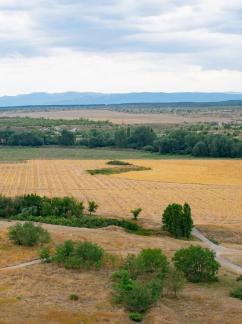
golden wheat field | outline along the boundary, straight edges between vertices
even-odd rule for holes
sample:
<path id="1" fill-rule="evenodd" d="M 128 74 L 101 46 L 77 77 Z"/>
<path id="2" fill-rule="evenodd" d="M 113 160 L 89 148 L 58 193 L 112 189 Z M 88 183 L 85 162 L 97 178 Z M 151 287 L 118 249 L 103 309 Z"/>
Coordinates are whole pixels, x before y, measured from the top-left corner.
<path id="1" fill-rule="evenodd" d="M 145 160 L 130 161 L 137 165 L 148 166 L 153 170 L 147 171 L 131 172 L 112 176 L 100 175 L 91 176 L 85 170 L 105 167 L 106 161 L 51 160 L 31 160 L 24 163 L 0 163 L 0 192 L 5 195 L 12 196 L 29 193 L 36 193 L 40 195 L 55 196 L 73 196 L 84 201 L 95 200 L 99 205 L 98 213 L 106 216 L 130 217 L 130 209 L 142 206 L 141 222 L 146 225 L 153 226 L 160 224 L 162 212 L 166 205 L 173 202 L 187 202 L 191 204 L 194 218 L 196 224 L 230 224 L 239 225 L 242 220 L 242 161 L 236 160 Z"/>

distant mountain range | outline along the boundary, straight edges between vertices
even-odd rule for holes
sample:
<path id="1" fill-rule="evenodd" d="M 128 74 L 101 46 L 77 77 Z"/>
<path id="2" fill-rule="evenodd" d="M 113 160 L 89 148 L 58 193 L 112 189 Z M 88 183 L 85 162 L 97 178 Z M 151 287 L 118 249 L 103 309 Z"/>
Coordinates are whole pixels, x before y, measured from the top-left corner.
<path id="1" fill-rule="evenodd" d="M 6 96 L 0 97 L 0 107 L 31 106 L 54 105 L 52 106 L 65 105 L 103 105 L 120 104 L 159 103 L 204 103 L 208 102 L 213 103 L 218 102 L 242 100 L 242 93 L 216 93 L 194 92 L 167 93 L 159 92 L 124 93 L 107 94 L 90 92 L 89 93 L 69 92 L 63 93 L 37 93 L 25 94 L 14 96 Z"/>

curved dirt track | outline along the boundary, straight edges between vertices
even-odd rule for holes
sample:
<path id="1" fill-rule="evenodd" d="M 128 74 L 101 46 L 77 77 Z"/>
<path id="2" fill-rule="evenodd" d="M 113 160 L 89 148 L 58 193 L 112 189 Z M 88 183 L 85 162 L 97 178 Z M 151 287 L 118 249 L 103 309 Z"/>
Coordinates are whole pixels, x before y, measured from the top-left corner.
<path id="1" fill-rule="evenodd" d="M 239 250 L 227 248 L 227 247 L 220 246 L 213 243 L 202 234 L 198 229 L 194 228 L 191 234 L 206 244 L 210 250 L 212 250 L 216 255 L 216 259 L 221 265 L 235 273 L 242 274 L 242 267 L 233 263 L 222 256 L 224 254 L 232 254 L 240 252 Z"/>
<path id="2" fill-rule="evenodd" d="M 12 270 L 22 268 L 29 266 L 35 265 L 41 263 L 41 260 L 39 259 L 35 260 L 34 260 L 23 263 L 18 264 L 10 266 L 4 267 L 5 268 L 0 268 L 0 271 L 8 270 Z"/>

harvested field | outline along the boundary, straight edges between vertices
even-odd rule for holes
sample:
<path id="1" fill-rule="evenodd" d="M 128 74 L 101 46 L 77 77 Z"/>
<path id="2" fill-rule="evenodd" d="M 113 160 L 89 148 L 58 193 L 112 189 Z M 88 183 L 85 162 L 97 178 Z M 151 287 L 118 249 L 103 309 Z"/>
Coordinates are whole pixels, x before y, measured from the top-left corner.
<path id="1" fill-rule="evenodd" d="M 61 110 L 57 110 L 29 111 L 9 111 L 0 113 L 0 117 L 26 117 L 37 118 L 44 117 L 42 118 L 61 119 L 73 119 L 84 118 L 96 121 L 105 121 L 107 120 L 116 124 L 181 124 L 188 123 L 211 122 L 229 122 L 233 120 L 233 119 L 229 114 L 224 116 L 218 113 L 209 115 L 203 115 L 195 112 L 192 114 L 183 114 L 185 115 L 174 113 L 130 113 L 115 111 L 100 109 L 71 109 Z"/>
<path id="2" fill-rule="evenodd" d="M 88 161 L 68 160 L 32 160 L 25 163 L 8 163 L 0 164 L 0 192 L 5 195 L 12 196 L 30 193 L 36 193 L 40 195 L 55 196 L 73 196 L 84 201 L 95 200 L 100 206 L 98 213 L 106 216 L 130 217 L 130 210 L 139 207 L 144 209 L 141 215 L 141 223 L 149 227 L 160 226 L 162 210 L 171 202 L 189 202 L 192 207 L 195 224 L 207 224 L 240 225 L 242 220 L 242 203 L 241 199 L 242 185 L 242 160 L 164 160 L 160 161 L 130 160 L 133 164 L 152 168 L 150 171 L 141 171 L 109 176 L 105 175 L 99 175 L 91 176 L 86 170 L 106 167 L 105 160 Z"/>

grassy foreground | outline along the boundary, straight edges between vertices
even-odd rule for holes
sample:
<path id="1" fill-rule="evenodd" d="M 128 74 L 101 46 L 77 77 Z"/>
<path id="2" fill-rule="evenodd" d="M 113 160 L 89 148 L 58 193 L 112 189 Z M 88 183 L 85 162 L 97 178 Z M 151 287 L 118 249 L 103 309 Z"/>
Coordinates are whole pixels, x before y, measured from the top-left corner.
<path id="1" fill-rule="evenodd" d="M 72 148 L 66 147 L 49 146 L 47 147 L 40 147 L 36 148 L 32 147 L 0 147 L 0 161 L 21 161 L 35 159 L 65 159 L 92 160 L 96 159 L 99 160 L 134 159 L 174 159 L 191 158 L 191 157 L 182 155 L 178 156 L 170 155 L 161 155 L 142 151 L 130 150 L 122 150 L 106 149 L 93 149 L 76 147 Z"/>

